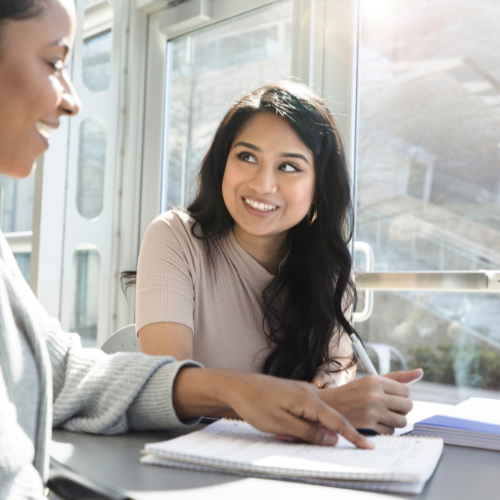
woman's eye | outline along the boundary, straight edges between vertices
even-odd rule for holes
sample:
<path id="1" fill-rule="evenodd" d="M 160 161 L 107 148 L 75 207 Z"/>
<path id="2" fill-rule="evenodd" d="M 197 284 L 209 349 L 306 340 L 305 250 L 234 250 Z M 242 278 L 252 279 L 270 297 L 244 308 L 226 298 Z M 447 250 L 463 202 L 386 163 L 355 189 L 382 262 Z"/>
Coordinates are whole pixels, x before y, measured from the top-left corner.
<path id="1" fill-rule="evenodd" d="M 289 164 L 284 164 L 279 167 L 280 169 L 281 170 L 288 173 L 298 172 L 301 170 L 299 169 L 293 165 Z"/>
<path id="2" fill-rule="evenodd" d="M 256 159 L 251 155 L 247 153 L 242 153 L 238 155 L 238 158 L 242 160 L 243 161 L 250 163 L 257 163 Z"/>

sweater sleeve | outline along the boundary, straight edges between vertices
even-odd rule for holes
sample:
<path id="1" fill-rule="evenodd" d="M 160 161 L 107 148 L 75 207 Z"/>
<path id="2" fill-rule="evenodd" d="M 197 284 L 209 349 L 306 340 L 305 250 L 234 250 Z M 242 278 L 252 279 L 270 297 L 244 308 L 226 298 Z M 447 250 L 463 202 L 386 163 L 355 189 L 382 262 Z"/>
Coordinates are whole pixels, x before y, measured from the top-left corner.
<path id="1" fill-rule="evenodd" d="M 198 363 L 191 361 L 177 362 L 174 358 L 158 356 L 154 357 L 139 353 L 120 353 L 108 355 L 95 348 L 81 348 L 79 335 L 63 333 L 57 321 L 52 320 L 52 325 L 45 335 L 52 366 L 53 388 L 53 427 L 61 427 L 70 431 L 107 434 L 123 433 L 131 429 L 141 430 L 180 427 L 197 423 L 197 421 L 183 423 L 177 417 L 172 402 L 172 390 L 175 376 L 182 367 L 201 367 Z"/>
<path id="2" fill-rule="evenodd" d="M 164 322 L 180 323 L 187 326 L 194 332 L 194 306 L 195 302 L 194 287 L 194 272 L 197 250 L 193 244 L 190 232 L 190 225 L 175 212 L 166 212 L 153 221 L 147 230 L 141 246 L 137 271 L 136 304 L 136 331 L 149 324 Z"/>

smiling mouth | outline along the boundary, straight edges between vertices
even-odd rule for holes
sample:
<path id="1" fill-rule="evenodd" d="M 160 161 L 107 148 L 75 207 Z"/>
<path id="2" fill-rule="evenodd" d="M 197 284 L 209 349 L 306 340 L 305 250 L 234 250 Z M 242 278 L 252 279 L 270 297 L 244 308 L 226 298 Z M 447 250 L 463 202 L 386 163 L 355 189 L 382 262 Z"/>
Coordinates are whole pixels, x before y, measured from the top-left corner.
<path id="1" fill-rule="evenodd" d="M 50 137 L 51 132 L 56 128 L 52 126 L 42 122 L 37 122 L 35 126 L 38 131 L 41 135 L 47 139 L 51 138 Z"/>
<path id="2" fill-rule="evenodd" d="M 264 212 L 268 212 L 276 210 L 278 208 L 277 206 L 261 203 L 251 200 L 244 198 L 243 197 L 243 201 L 250 206 L 255 209 Z"/>

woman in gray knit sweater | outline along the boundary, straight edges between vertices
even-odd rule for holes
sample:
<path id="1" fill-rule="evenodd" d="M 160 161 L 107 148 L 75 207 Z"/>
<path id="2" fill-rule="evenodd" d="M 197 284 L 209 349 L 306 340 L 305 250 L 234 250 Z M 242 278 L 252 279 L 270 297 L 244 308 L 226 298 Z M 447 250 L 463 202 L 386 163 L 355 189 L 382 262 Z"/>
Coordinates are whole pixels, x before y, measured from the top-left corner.
<path id="1" fill-rule="evenodd" d="M 317 390 L 313 385 L 256 374 L 245 374 L 231 371 L 202 369 L 192 361 L 177 362 L 171 357 L 121 353 L 109 357 L 97 349 L 82 349 L 78 335 L 63 333 L 58 322 L 48 316 L 24 280 L 4 237 L 0 233 L 0 499 L 42 499 L 48 464 L 48 446 L 52 427 L 61 427 L 71 431 L 109 434 L 125 432 L 130 429 L 156 429 L 192 425 L 200 415 L 221 412 L 235 412 L 263 431 L 329 445 L 336 444 L 338 432 L 360 447 L 372 447 L 345 419 L 319 399 Z M 79 112 L 79 100 L 64 68 L 74 38 L 75 16 L 73 0 L 0 0 L 0 174 L 22 179 L 31 173 L 36 157 L 48 149 L 51 130 L 58 127 L 61 116 L 72 116 Z"/>

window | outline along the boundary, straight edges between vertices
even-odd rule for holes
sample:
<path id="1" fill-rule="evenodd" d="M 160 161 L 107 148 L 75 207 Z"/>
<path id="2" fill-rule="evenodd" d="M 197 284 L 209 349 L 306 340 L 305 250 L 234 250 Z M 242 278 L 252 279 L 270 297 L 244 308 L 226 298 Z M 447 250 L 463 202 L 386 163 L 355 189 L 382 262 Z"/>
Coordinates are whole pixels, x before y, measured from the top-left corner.
<path id="1" fill-rule="evenodd" d="M 88 219 L 93 219 L 100 215 L 102 211 L 104 202 L 104 178 L 106 161 L 107 132 L 106 127 L 102 121 L 95 117 L 88 117 L 80 124 L 80 133 L 78 167 L 77 194 L 76 202 L 79 213 L 84 217 Z"/>
<path id="2" fill-rule="evenodd" d="M 82 338 L 82 345 L 86 347 L 96 347 L 98 322 L 99 302 L 100 267 L 101 261 L 99 251 L 92 245 L 81 245 L 74 253 L 73 260 L 72 293 L 73 298 L 70 322 L 70 330 L 79 333 Z"/>
<path id="3" fill-rule="evenodd" d="M 170 41 L 170 76 L 167 119 L 170 124 L 168 138 L 168 165 L 164 166 L 164 188 L 167 202 L 162 206 L 186 206 L 193 197 L 195 189 L 194 180 L 217 127 L 232 102 L 246 93 L 265 84 L 291 76 L 291 42 L 292 2 L 284 2 L 263 9 L 255 13 L 238 17 L 206 29 Z"/>
<path id="4" fill-rule="evenodd" d="M 34 180 L 34 174 L 23 180 L 14 180 L 6 176 L 0 176 L 0 227 L 3 233 L 8 233 L 26 232 L 32 230 L 33 214 Z"/>
<path id="5" fill-rule="evenodd" d="M 115 289 L 119 254 L 120 226 L 116 197 L 121 196 L 121 176 L 124 171 L 123 154 L 127 113 L 120 112 L 129 104 L 122 101 L 127 92 L 128 81 L 120 61 L 114 58 L 114 50 L 124 54 L 128 48 L 127 36 L 129 31 L 124 25 L 114 26 L 114 17 L 128 24 L 128 14 L 136 10 L 123 0 L 78 0 L 77 6 L 80 11 L 84 11 L 83 22 L 79 24 L 71 64 L 74 85 L 84 104 L 79 115 L 71 119 L 67 132 L 67 146 L 61 142 L 59 151 L 66 146 L 66 197 L 58 202 L 64 212 L 62 220 L 64 227 L 60 239 L 60 251 L 56 252 L 63 273 L 56 291 L 60 294 L 59 300 L 52 308 L 58 307 L 62 328 L 81 334 L 83 344 L 87 346 L 100 345 L 116 328 L 116 295 Z M 51 261 L 39 264 L 43 275 L 42 294 L 54 288 L 45 269 L 57 267 Z M 47 236 L 50 231 L 50 223 L 41 224 Z M 42 234 L 41 243 L 47 245 L 48 238 Z M 49 256 L 46 250 L 43 255 L 47 261 Z M 56 153 L 56 148 L 52 147 L 49 153 Z M 56 210 L 47 203 L 49 210 Z M 54 176 L 53 167 L 49 173 Z"/>
<path id="6" fill-rule="evenodd" d="M 33 208 L 35 181 L 34 174 L 23 180 L 14 180 L 6 176 L 0 176 L 0 228 L 6 237 L 17 261 L 21 271 L 28 283 L 30 279 L 31 242 L 33 219 Z"/>
<path id="7" fill-rule="evenodd" d="M 496 48 L 500 43 L 498 27 L 498 5 L 492 0 L 483 2 L 480 8 L 466 0 L 417 3 L 410 0 L 362 0 L 361 15 L 358 150 L 357 239 L 371 244 L 375 255 L 375 271 L 466 271 L 500 269 L 500 69 Z M 400 350 L 411 367 L 423 366 L 426 371 L 425 382 L 418 384 L 412 392 L 416 399 L 457 402 L 473 395 L 500 398 L 500 295 L 496 293 L 455 293 L 376 291 L 374 299 L 374 312 L 368 322 L 356 324 L 365 341 L 390 344 Z"/>
<path id="8" fill-rule="evenodd" d="M 85 6 L 84 33 L 82 62 L 83 70 L 82 75 L 83 81 L 87 88 L 93 92 L 99 93 L 107 90 L 110 82 L 110 72 L 112 45 L 113 9 L 111 3 L 107 0 L 86 0 Z"/>

